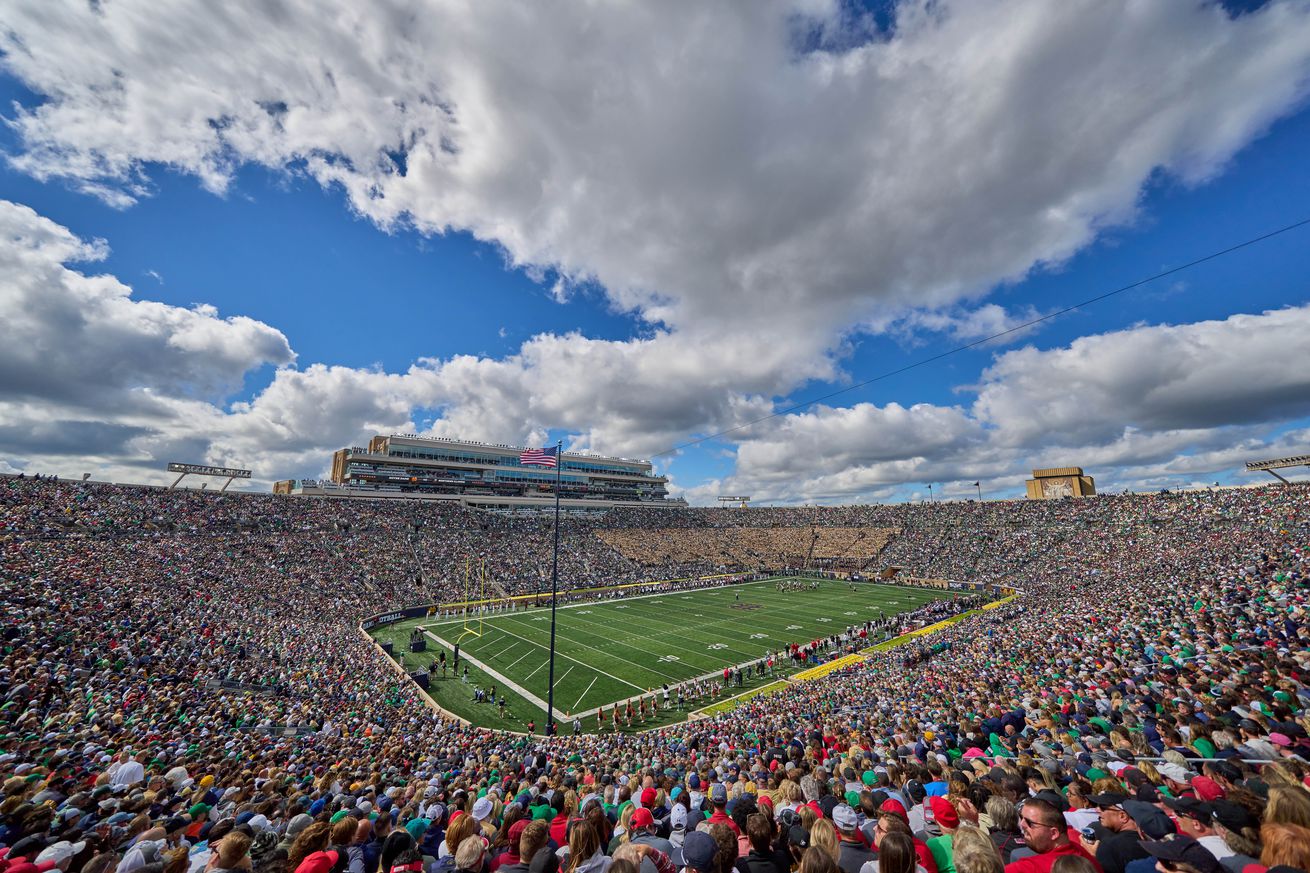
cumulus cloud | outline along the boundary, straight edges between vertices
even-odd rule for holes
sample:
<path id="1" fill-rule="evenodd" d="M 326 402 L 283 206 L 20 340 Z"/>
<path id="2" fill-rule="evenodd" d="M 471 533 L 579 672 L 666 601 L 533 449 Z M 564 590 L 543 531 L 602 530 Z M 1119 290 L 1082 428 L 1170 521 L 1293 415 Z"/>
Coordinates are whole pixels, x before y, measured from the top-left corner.
<path id="1" fill-rule="evenodd" d="M 9 399 L 77 402 L 91 408 L 114 409 L 125 403 L 146 410 L 158 395 L 215 398 L 238 388 L 245 373 L 263 364 L 285 365 L 294 359 L 286 337 L 279 331 L 242 315 L 223 317 L 210 305 L 186 309 L 131 298 L 131 289 L 110 275 L 83 275 L 68 264 L 94 262 L 108 254 L 104 241 L 86 242 L 25 206 L 0 200 L 0 312 L 0 383 Z"/>
<path id="2" fill-rule="evenodd" d="M 614 341 L 573 334 L 532 336 L 513 355 L 420 361 L 402 374 L 321 365 L 297 370 L 289 341 L 274 327 L 202 306 L 187 310 L 136 299 L 119 280 L 75 271 L 104 249 L 10 203 L 2 215 L 4 311 L 21 314 L 2 328 L 35 341 L 0 348 L 6 409 L 63 421 L 108 422 L 149 432 L 103 431 L 103 441 L 149 456 L 186 450 L 293 472 L 322 468 L 321 451 L 433 418 L 432 434 L 535 440 L 549 427 L 573 432 L 576 447 L 645 455 L 693 433 L 749 421 L 808 381 L 837 379 L 849 335 L 889 325 L 972 340 L 1027 317 L 981 299 L 993 285 L 1066 260 L 1108 226 L 1133 220 L 1144 183 L 1163 172 L 1191 185 L 1206 180 L 1278 118 L 1300 104 L 1310 86 L 1310 7 L 1287 0 L 1232 18 L 1216 3 L 903 0 L 882 31 L 834 0 L 702 3 L 673 16 L 660 6 L 500 7 L 449 0 L 353 2 L 59 4 L 21 0 L 6 7 L 0 65 L 43 99 L 12 111 L 13 166 L 125 207 L 150 195 L 160 166 L 191 174 L 217 195 L 229 191 L 238 167 L 251 162 L 342 189 L 353 209 L 385 229 L 409 225 L 427 234 L 463 230 L 501 246 L 509 263 L 551 280 L 556 299 L 585 284 L 645 322 L 639 337 Z M 1080 346 L 1045 360 L 1029 349 L 997 360 L 974 407 L 864 407 L 819 410 L 750 432 L 739 450 L 740 475 L 778 476 L 793 457 L 787 446 L 831 438 L 835 465 L 811 484 L 825 490 L 849 469 L 870 489 L 933 474 L 936 460 L 970 448 L 975 468 L 1010 470 L 1009 453 L 1041 449 L 1047 427 L 1019 420 L 1026 402 L 1053 424 L 1068 421 L 1069 445 L 1110 446 L 1131 426 L 1148 433 L 1204 431 L 1221 421 L 1198 408 L 1205 380 L 1166 360 L 1160 396 L 1125 408 L 1116 425 L 1075 421 L 1066 397 L 1024 383 L 1030 359 L 1076 374 Z M 1289 415 L 1301 407 L 1298 381 L 1226 406 L 1237 420 L 1258 420 L 1261 401 Z M 280 367 L 268 388 L 242 404 L 223 406 L 252 368 Z M 917 456 L 853 437 L 872 427 L 925 445 Z M 1112 410 L 1118 386 L 1083 373 L 1086 396 Z M 1228 358 L 1212 365 L 1254 377 L 1259 364 Z M 1122 365 L 1122 379 L 1142 378 L 1142 368 Z"/>
<path id="3" fill-rule="evenodd" d="M 164 462 L 179 459 L 254 467 L 262 479 L 321 474 L 335 448 L 362 444 L 375 433 L 418 431 L 424 412 L 435 419 L 425 434 L 541 443 L 549 426 L 575 433 L 571 447 L 644 457 L 697 428 L 747 426 L 733 433 L 735 472 L 727 478 L 685 485 L 688 498 L 706 503 L 725 490 L 771 499 L 883 499 L 909 483 L 985 482 L 989 490 L 1008 490 L 1032 466 L 1082 464 L 1109 481 L 1139 483 L 1201 477 L 1255 455 L 1304 452 L 1305 430 L 1269 437 L 1270 426 L 1310 416 L 1310 380 L 1294 365 L 1310 352 L 1310 305 L 1180 325 L 1152 325 L 1084 337 L 1056 349 L 1026 347 L 999 353 L 983 374 L 971 404 L 821 406 L 756 423 L 773 408 L 768 389 L 795 365 L 784 349 L 730 338 L 715 344 L 696 343 L 679 331 L 659 331 L 639 341 L 600 341 L 574 334 L 533 336 L 504 359 L 469 356 L 420 360 L 402 373 L 317 364 L 298 370 L 288 340 L 275 328 L 240 316 L 224 318 L 209 305 L 185 309 L 137 298 L 116 278 L 76 270 L 106 257 L 106 243 L 84 240 L 26 207 L 0 201 L 0 305 L 15 316 L 0 323 L 0 452 L 34 470 L 71 464 L 130 480 L 157 479 Z M 270 384 L 247 401 L 227 404 L 225 398 L 248 372 L 264 365 L 277 367 Z M 835 372 L 816 369 L 803 377 L 833 379 Z"/>
<path id="4" fill-rule="evenodd" d="M 13 119 L 22 146 L 13 163 L 40 178 L 62 177 L 128 198 L 148 195 L 151 164 L 167 164 L 223 192 L 243 161 L 290 169 L 344 189 L 354 208 L 386 228 L 404 222 L 431 233 L 460 228 L 501 245 L 513 263 L 598 283 L 616 304 L 677 330 L 777 332 L 776 314 L 785 312 L 825 338 L 808 351 L 822 354 L 833 332 L 892 307 L 939 306 L 1071 255 L 1105 225 L 1130 218 L 1143 182 L 1160 169 L 1192 182 L 1206 178 L 1305 94 L 1310 70 L 1310 8 L 1278 1 L 1232 19 L 1218 5 L 1002 0 L 966 3 L 902 1 L 888 33 L 873 33 L 838 2 L 705 3 L 684 14 L 622 4 L 506 9 L 447 0 L 232 5 L 192 2 L 61 5 L 28 0 L 10 5 L 0 43 L 6 67 L 46 99 Z"/>
<path id="5" fill-rule="evenodd" d="M 1156 432 L 1211 428 L 1223 425 L 1286 420 L 1310 414 L 1310 371 L 1281 363 L 1302 358 L 1310 352 L 1310 310 L 1303 306 L 1255 314 L 1237 314 L 1225 320 L 1143 327 L 1080 338 L 1066 348 L 1042 351 L 1031 347 L 1007 352 L 985 371 L 975 411 L 996 428 L 998 441 L 1009 444 L 1081 445 L 1117 437 L 1126 427 Z"/>
<path id="6" fill-rule="evenodd" d="M 244 316 L 223 317 L 210 305 L 186 309 L 134 298 L 131 289 L 110 275 L 90 275 L 73 268 L 102 260 L 109 252 L 104 241 L 86 241 L 27 207 L 0 200 L 0 340 L 0 446 L 17 457 L 81 456 L 89 458 L 123 458 L 139 452 L 132 444 L 160 430 L 175 427 L 197 409 L 216 415 L 214 404 L 240 386 L 246 373 L 259 367 L 288 365 L 295 359 L 286 337 L 278 330 Z M 204 415 L 189 420 L 191 428 L 205 427 Z"/>
<path id="7" fill-rule="evenodd" d="M 962 486 L 980 479 L 988 489 L 1011 494 L 1032 467 L 1080 465 L 1099 475 L 1103 487 L 1178 483 L 1180 479 L 1229 472 L 1251 458 L 1305 453 L 1310 447 L 1310 433 L 1303 429 L 1271 434 L 1279 425 L 1310 417 L 1310 376 L 1289 363 L 1310 355 L 1310 304 L 1181 325 L 1150 325 L 1079 338 L 1067 346 L 1050 349 L 1027 347 L 1001 353 L 985 371 L 974 402 L 969 407 L 913 406 L 859 404 L 848 409 L 822 407 L 762 424 L 739 436 L 734 478 L 691 491 L 692 498 L 707 502 L 717 489 L 740 490 L 773 499 L 812 499 L 831 496 L 870 499 L 902 484 L 936 482 L 968 497 L 973 490 Z"/>
<path id="8" fill-rule="evenodd" d="M 760 348 L 744 340 L 705 345 L 665 330 L 635 341 L 599 341 L 576 335 L 535 335 L 502 360 L 471 356 L 421 360 L 401 373 L 318 364 L 299 370 L 287 339 L 278 329 L 242 316 L 224 317 L 208 304 L 187 309 L 135 298 L 131 288 L 109 275 L 86 275 L 75 267 L 107 256 L 104 241 L 87 242 L 27 207 L 0 200 L 0 306 L 9 316 L 0 323 L 0 450 L 19 458 L 85 458 L 93 466 L 154 466 L 180 459 L 255 467 L 268 479 L 286 475 L 318 475 L 335 448 L 362 444 L 375 433 L 416 431 L 417 412 L 428 410 L 438 415 L 427 434 L 497 441 L 541 442 L 547 425 L 577 432 L 573 447 L 644 457 L 698 426 L 726 427 L 767 413 L 772 405 L 761 393 L 796 368 L 785 347 Z M 248 401 L 226 403 L 250 371 L 265 366 L 277 367 L 270 384 Z M 834 371 L 822 364 L 801 378 L 832 378 Z M 733 379 L 747 369 L 752 379 Z"/>

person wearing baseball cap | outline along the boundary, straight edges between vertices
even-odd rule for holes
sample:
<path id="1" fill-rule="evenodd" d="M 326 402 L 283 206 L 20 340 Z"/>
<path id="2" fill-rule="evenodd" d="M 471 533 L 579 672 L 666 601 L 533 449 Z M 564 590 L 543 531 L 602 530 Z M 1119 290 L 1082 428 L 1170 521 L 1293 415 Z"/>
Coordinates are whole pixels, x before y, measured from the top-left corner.
<path id="1" fill-rule="evenodd" d="M 491 819 L 494 808 L 494 802 L 488 797 L 484 796 L 477 799 L 473 805 L 471 814 L 474 820 L 478 822 L 480 833 L 489 839 L 494 838 L 497 831 L 496 823 Z"/>
<path id="2" fill-rule="evenodd" d="M 728 799 L 726 786 L 721 783 L 715 783 L 711 788 L 709 798 L 714 811 L 708 820 L 709 824 L 721 823 L 729 826 L 736 836 L 741 837 L 741 831 L 738 826 L 726 812 L 726 807 Z"/>
<path id="3" fill-rule="evenodd" d="M 1243 870 L 1247 864 L 1259 863 L 1258 857 L 1261 853 L 1261 823 L 1259 818 L 1246 807 L 1225 798 L 1211 803 L 1213 825 L 1217 834 L 1233 854 L 1221 859 L 1221 863 L 1230 870 Z"/>
<path id="4" fill-rule="evenodd" d="M 1146 842 L 1142 844 L 1144 850 L 1158 860 L 1157 870 L 1162 867 L 1169 872 L 1194 870 L 1200 873 L 1225 873 L 1225 868 L 1213 855 L 1194 839 L 1182 834 L 1176 834 L 1163 840 Z"/>
<path id="5" fill-rule="evenodd" d="M 304 858 L 296 868 L 294 873 L 333 873 L 337 869 L 341 854 L 336 850 L 325 850 L 312 853 Z"/>
<path id="6" fill-rule="evenodd" d="M 687 778 L 687 787 L 690 804 L 689 808 L 695 810 L 699 808 L 705 799 L 705 796 L 702 790 L 702 783 L 698 773 L 692 771 Z"/>
<path id="7" fill-rule="evenodd" d="M 496 869 L 501 873 L 528 873 L 533 860 L 541 851 L 554 856 L 549 847 L 549 828 L 547 822 L 540 820 L 530 820 L 525 818 L 514 824 L 511 828 L 510 834 L 511 840 L 509 852 L 501 856 L 500 864 Z"/>
<path id="8" fill-rule="evenodd" d="M 1134 860 L 1148 856 L 1141 848 L 1141 834 L 1137 823 L 1124 806 L 1131 798 L 1118 792 L 1089 795 L 1088 799 L 1099 808 L 1099 829 L 1095 825 L 1088 829 L 1095 833 L 1090 837 L 1085 831 L 1083 842 L 1085 848 L 1094 854 L 1097 861 L 1106 873 L 1124 873 L 1128 864 Z"/>
<path id="9" fill-rule="evenodd" d="M 522 862 L 519 851 L 522 834 L 531 820 L 525 817 L 517 820 L 512 823 L 505 835 L 504 850 L 496 853 L 490 861 L 488 868 L 492 873 L 502 867 L 513 866 Z"/>
<path id="10" fill-rule="evenodd" d="M 48 861 L 60 871 L 68 871 L 73 858 L 84 850 L 86 846 L 85 842 L 72 843 L 66 840 L 62 840 L 47 847 L 36 856 L 35 862 L 39 868 Z"/>
<path id="11" fill-rule="evenodd" d="M 683 873 L 720 873 L 717 861 L 719 850 L 718 844 L 714 838 L 707 833 L 699 831 L 693 831 L 687 834 L 683 847 Z"/>
<path id="12" fill-rule="evenodd" d="M 633 844 L 650 846 L 668 855 L 674 864 L 682 864 L 681 851 L 675 847 L 671 841 L 658 836 L 654 817 L 650 808 L 642 807 L 636 809 L 630 818 L 628 832 L 629 837 L 628 842 Z M 645 873 L 652 873 L 655 869 L 654 863 L 647 858 L 643 858 L 642 867 Z"/>
<path id="13" fill-rule="evenodd" d="M 1194 839 L 1213 854 L 1220 861 L 1237 853 L 1228 847 L 1214 826 L 1214 809 L 1212 804 L 1189 798 L 1165 799 L 1165 804 L 1173 813 L 1179 832 Z"/>
<path id="14" fill-rule="evenodd" d="M 1175 763 L 1167 761 L 1160 763 L 1155 767 L 1165 781 L 1165 787 L 1173 798 L 1186 797 L 1195 797 L 1195 792 L 1190 788 L 1190 783 L 1195 774 L 1184 767 Z"/>
<path id="15" fill-rule="evenodd" d="M 838 865 L 844 873 L 858 873 L 865 863 L 876 860 L 877 854 L 869 849 L 862 838 L 858 828 L 858 817 L 854 809 L 847 804 L 843 803 L 834 807 L 832 813 L 832 822 L 836 828 L 839 841 L 839 852 Z"/>

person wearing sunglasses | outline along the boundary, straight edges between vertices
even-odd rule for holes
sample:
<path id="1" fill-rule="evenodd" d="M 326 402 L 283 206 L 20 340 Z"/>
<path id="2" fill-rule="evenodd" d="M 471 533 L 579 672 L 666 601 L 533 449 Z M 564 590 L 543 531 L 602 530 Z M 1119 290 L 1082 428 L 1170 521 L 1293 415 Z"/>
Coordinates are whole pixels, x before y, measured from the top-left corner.
<path id="1" fill-rule="evenodd" d="M 1090 853 L 1070 840 L 1063 814 L 1054 804 L 1044 800 L 1031 800 L 1024 803 L 1019 812 L 1019 826 L 1029 850 L 1036 853 L 1012 862 L 1005 867 L 1005 873 L 1050 873 L 1052 865 L 1060 856 L 1077 855 L 1086 858 L 1094 867 L 1097 873 L 1103 873 L 1101 866 Z"/>

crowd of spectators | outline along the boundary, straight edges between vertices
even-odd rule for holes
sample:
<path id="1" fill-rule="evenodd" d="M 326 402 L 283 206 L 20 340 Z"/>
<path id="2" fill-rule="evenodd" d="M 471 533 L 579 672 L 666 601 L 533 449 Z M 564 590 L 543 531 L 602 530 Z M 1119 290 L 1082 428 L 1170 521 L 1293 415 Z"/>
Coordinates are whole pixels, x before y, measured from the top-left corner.
<path id="1" fill-rule="evenodd" d="M 764 527 L 738 526 L 728 528 L 662 527 L 644 528 L 602 528 L 595 531 L 596 536 L 623 556 L 644 566 L 664 566 L 671 563 L 684 563 L 690 558 L 719 567 L 764 567 L 776 569 L 831 565 L 834 560 L 844 560 L 855 569 L 875 559 L 895 533 L 895 529 L 818 526 L 788 527 Z"/>
<path id="2" fill-rule="evenodd" d="M 597 554 L 629 574 L 671 573 L 700 559 L 641 566 L 604 545 L 596 531 L 637 528 L 862 528 L 899 531 L 877 558 L 915 575 L 1015 586 L 1019 597 L 922 639 L 707 719 L 635 734 L 534 737 L 468 728 L 444 717 L 357 631 L 358 618 L 416 600 L 415 581 L 437 593 L 458 578 L 464 555 L 433 557 L 447 537 L 482 548 L 480 558 L 531 576 L 545 558 L 546 522 L 501 519 L 453 507 L 207 494 L 9 478 L 0 481 L 0 637 L 0 873 L 172 873 L 241 870 L 257 873 L 491 873 L 610 873 L 837 873 L 1244 873 L 1278 866 L 1310 871 L 1309 625 L 1310 489 L 1275 487 L 1068 500 L 769 510 L 627 510 L 566 524 L 570 573 L 603 575 Z"/>

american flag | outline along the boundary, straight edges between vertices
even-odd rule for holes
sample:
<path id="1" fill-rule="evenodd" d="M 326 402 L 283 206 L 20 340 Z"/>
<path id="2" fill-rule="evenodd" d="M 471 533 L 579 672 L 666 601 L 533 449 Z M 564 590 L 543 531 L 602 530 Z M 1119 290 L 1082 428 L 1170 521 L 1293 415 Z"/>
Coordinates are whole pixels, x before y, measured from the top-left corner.
<path id="1" fill-rule="evenodd" d="M 552 468 L 556 468 L 558 464 L 558 447 L 549 447 L 547 448 L 530 448 L 523 451 L 520 455 L 520 464 Z"/>

